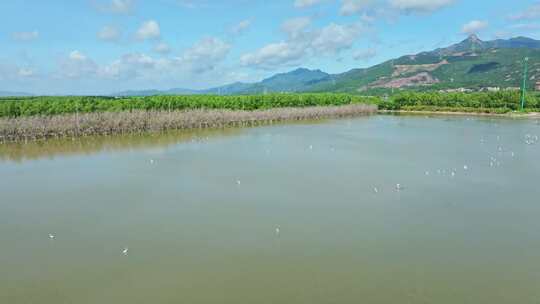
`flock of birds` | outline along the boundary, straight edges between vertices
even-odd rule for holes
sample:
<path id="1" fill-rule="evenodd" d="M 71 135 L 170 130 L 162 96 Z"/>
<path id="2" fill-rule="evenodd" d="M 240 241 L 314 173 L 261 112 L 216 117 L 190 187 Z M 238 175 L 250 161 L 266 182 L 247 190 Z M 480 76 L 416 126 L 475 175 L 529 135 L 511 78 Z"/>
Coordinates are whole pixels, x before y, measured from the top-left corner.
<path id="1" fill-rule="evenodd" d="M 129 249 L 130 248 L 127 247 L 123 248 L 122 253 L 125 256 L 127 256 L 129 251 Z M 49 234 L 48 236 L 51 241 L 55 240 L 56 238 L 57 237 L 53 234 Z"/>
<path id="2" fill-rule="evenodd" d="M 539 143 L 539 139 L 538 135 L 525 134 L 524 139 L 524 143 L 527 145 L 534 145 Z M 451 177 L 455 177 L 458 170 L 454 168 L 449 170 L 447 169 L 437 169 L 436 172 L 439 175 L 445 175 L 449 173 Z M 490 167 L 497 167 L 501 166 L 501 162 L 494 156 L 489 156 L 489 163 Z M 279 238 L 281 231 L 281 225 L 275 225 L 275 236 Z M 398 182 L 395 186 L 395 191 L 401 191 L 405 189 L 403 185 Z M 128 256 L 129 252 L 129 247 L 124 247 L 121 251 L 121 255 Z M 498 146 L 496 151 L 500 154 L 506 151 L 504 149 L 502 146 Z M 57 237 L 53 234 L 49 234 L 48 236 L 51 241 L 55 240 Z M 379 187 L 373 187 L 373 192 L 376 194 L 380 192 Z M 466 164 L 462 167 L 464 171 L 469 171 L 470 167 Z M 149 162 L 152 166 L 158 162 L 154 159 L 150 159 Z M 237 178 L 236 183 L 237 186 L 241 186 L 242 184 L 241 180 Z M 515 157 L 515 153 L 513 151 L 509 151 L 509 155 L 513 158 Z M 431 171 L 424 171 L 425 176 L 431 176 Z M 310 151 L 314 149 L 314 145 L 309 145 L 308 148 Z M 481 144 L 485 144 L 486 141 L 483 137 L 480 141 Z M 335 147 L 331 146 L 330 150 L 335 152 Z M 501 136 L 497 136 L 497 141 L 501 140 Z"/>

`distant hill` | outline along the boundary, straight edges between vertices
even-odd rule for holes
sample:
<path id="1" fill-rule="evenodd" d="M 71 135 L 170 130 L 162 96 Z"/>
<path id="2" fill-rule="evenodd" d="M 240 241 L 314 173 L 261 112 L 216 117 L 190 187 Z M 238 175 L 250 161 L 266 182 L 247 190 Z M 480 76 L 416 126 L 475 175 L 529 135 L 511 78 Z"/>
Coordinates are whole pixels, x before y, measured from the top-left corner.
<path id="1" fill-rule="evenodd" d="M 528 85 L 531 89 L 540 78 L 540 41 L 524 37 L 520 37 L 504 40 L 483 41 L 474 35 L 452 46 L 418 54 L 404 56 L 364 69 L 354 69 L 345 73 L 333 75 L 333 84 L 329 81 L 312 86 L 309 91 L 358 93 L 365 92 L 381 92 L 398 89 L 437 90 L 448 90 L 462 88 L 469 88 L 473 89 L 489 87 L 512 88 L 519 87 L 522 80 L 523 62 L 524 57 L 529 57 L 529 74 Z"/>
<path id="2" fill-rule="evenodd" d="M 33 96 L 33 94 L 22 92 L 14 92 L 4 91 L 0 91 L 0 97 L 22 97 Z"/>
<path id="3" fill-rule="evenodd" d="M 510 88 L 520 87 L 524 58 L 528 56 L 530 69 L 528 88 L 535 87 L 536 81 L 540 81 L 540 41 L 525 37 L 484 41 L 475 35 L 471 35 L 461 42 L 442 48 L 416 54 L 403 56 L 368 68 L 353 69 L 341 74 L 329 74 L 322 71 L 300 68 L 290 72 L 278 74 L 256 83 L 236 83 L 206 90 L 173 89 L 166 91 L 151 90 L 147 91 L 131 91 L 119 93 L 120 96 L 133 95 L 145 96 L 150 95 L 200 94 L 252 94 L 288 92 L 339 92 L 365 94 L 374 94 L 403 89 L 426 90 L 444 90 L 491 87 Z"/>
<path id="4" fill-rule="evenodd" d="M 180 88 L 174 88 L 176 89 L 164 90 L 132 90 L 124 91 L 112 94 L 110 95 L 117 96 L 144 96 L 165 95 L 187 95 L 200 94 L 199 91 L 195 90 L 186 89 Z"/>

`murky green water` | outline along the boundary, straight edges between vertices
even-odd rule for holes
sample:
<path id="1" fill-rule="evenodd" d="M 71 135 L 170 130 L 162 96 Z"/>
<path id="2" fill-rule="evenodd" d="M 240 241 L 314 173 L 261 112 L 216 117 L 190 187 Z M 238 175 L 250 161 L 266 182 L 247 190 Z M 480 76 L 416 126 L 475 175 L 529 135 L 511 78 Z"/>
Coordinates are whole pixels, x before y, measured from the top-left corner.
<path id="1" fill-rule="evenodd" d="M 375 116 L 357 119 L 242 129 L 147 136 L 84 139 L 79 141 L 54 141 L 38 144 L 0 146 L 0 303 L 78 304 L 85 303 L 389 303 L 540 303 L 540 145 L 533 137 L 540 134 L 540 126 L 537 121 L 455 117 L 447 118 Z"/>

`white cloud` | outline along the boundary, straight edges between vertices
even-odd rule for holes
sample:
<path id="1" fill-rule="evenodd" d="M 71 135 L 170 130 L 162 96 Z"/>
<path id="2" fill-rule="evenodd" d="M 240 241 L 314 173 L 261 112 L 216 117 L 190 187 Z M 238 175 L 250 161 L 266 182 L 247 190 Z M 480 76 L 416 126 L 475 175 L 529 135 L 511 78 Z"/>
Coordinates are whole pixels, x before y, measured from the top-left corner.
<path id="1" fill-rule="evenodd" d="M 199 76 L 211 75 L 222 72 L 217 68 L 226 57 L 231 47 L 228 43 L 213 37 L 209 37 L 200 40 L 188 49 L 184 50 L 180 56 L 172 58 L 162 57 L 156 58 L 143 53 L 127 53 L 107 64 L 98 64 L 83 52 L 76 50 L 72 51 L 59 61 L 58 70 L 56 74 L 58 79 L 74 79 L 104 81 L 138 81 L 149 80 L 159 82 L 164 79 L 188 79 L 195 74 Z M 162 53 L 168 45 L 162 43 L 155 45 Z M 212 73 L 202 74 L 211 71 Z"/>
<path id="2" fill-rule="evenodd" d="M 181 56 L 177 57 L 174 59 L 176 63 L 185 66 L 190 72 L 197 73 L 203 73 L 215 69 L 216 65 L 226 58 L 232 46 L 218 38 L 212 37 L 208 37 L 202 39 L 189 48 L 184 51 Z"/>
<path id="3" fill-rule="evenodd" d="M 297 8 L 305 8 L 313 6 L 321 3 L 327 1 L 325 0 L 295 0 L 294 5 Z"/>
<path id="4" fill-rule="evenodd" d="M 463 25 L 461 32 L 469 35 L 476 34 L 481 31 L 488 27 L 488 25 L 489 25 L 487 21 L 473 20 Z"/>
<path id="5" fill-rule="evenodd" d="M 351 15 L 359 13 L 371 8 L 373 4 L 374 5 L 378 2 L 374 0 L 343 0 L 341 6 L 340 11 L 342 15 Z"/>
<path id="6" fill-rule="evenodd" d="M 35 71 L 29 68 L 20 68 L 17 73 L 19 77 L 26 78 L 35 76 Z"/>
<path id="7" fill-rule="evenodd" d="M 122 13 L 127 13 L 131 12 L 134 6 L 134 1 L 132 0 L 112 0 L 110 7 L 113 12 Z"/>
<path id="8" fill-rule="evenodd" d="M 279 42 L 277 43 L 268 44 L 255 52 L 246 54 L 241 57 L 240 61 L 243 66 L 252 66 L 265 69 L 271 69 L 277 66 L 284 65 L 300 59 L 306 54 L 306 49 L 301 45 L 289 42 Z"/>
<path id="9" fill-rule="evenodd" d="M 206 38 L 197 42 L 191 47 L 183 52 L 180 56 L 172 58 L 154 58 L 146 54 L 136 53 L 126 54 L 109 64 L 100 67 L 96 75 L 101 78 L 105 79 L 126 80 L 139 80 L 144 79 L 157 81 L 159 83 L 164 79 L 192 78 L 195 74 L 199 77 L 206 77 L 209 75 L 220 74 L 221 70 L 216 69 L 228 53 L 230 46 L 217 38 Z M 206 74 L 206 72 L 213 72 Z"/>
<path id="10" fill-rule="evenodd" d="M 110 0 L 104 1 L 106 0 L 91 0 L 97 10 L 107 13 L 122 14 L 129 14 L 133 12 L 135 4 L 135 0 Z"/>
<path id="11" fill-rule="evenodd" d="M 171 52 L 171 48 L 168 44 L 164 42 L 161 42 L 157 44 L 153 47 L 154 51 L 162 54 L 167 54 Z"/>
<path id="12" fill-rule="evenodd" d="M 314 49 L 318 52 L 323 53 L 336 53 L 344 49 L 350 48 L 358 37 L 361 30 L 359 26 L 355 25 L 340 25 L 332 23 L 331 24 L 322 29 L 316 33 L 315 37 L 311 44 Z"/>
<path id="13" fill-rule="evenodd" d="M 25 42 L 36 40 L 38 37 L 39 39 L 39 32 L 36 30 L 28 32 L 16 32 L 12 33 L 12 38 L 15 40 Z"/>
<path id="14" fill-rule="evenodd" d="M 427 13 L 436 11 L 452 4 L 456 1 L 454 0 L 390 0 L 390 6 L 408 13 Z"/>
<path id="15" fill-rule="evenodd" d="M 353 59 L 359 61 L 368 61 L 372 59 L 377 56 L 377 50 L 373 48 L 370 48 L 368 49 L 356 51 L 353 55 Z"/>
<path id="16" fill-rule="evenodd" d="M 509 28 L 515 30 L 528 31 L 532 31 L 540 29 L 540 24 L 536 23 L 517 23 L 519 24 L 514 24 L 509 26 Z"/>
<path id="17" fill-rule="evenodd" d="M 97 38 L 104 41 L 110 42 L 114 42 L 119 40 L 121 36 L 121 32 L 119 28 L 112 26 L 104 26 L 97 34 Z"/>
<path id="18" fill-rule="evenodd" d="M 244 32 L 251 26 L 252 22 L 251 20 L 247 19 L 248 20 L 244 20 L 235 25 L 236 26 L 231 27 L 230 32 L 233 34 L 238 35 L 243 33 Z"/>
<path id="19" fill-rule="evenodd" d="M 86 55 L 77 50 L 70 52 L 69 56 L 67 57 L 71 60 L 78 61 L 83 61 L 88 59 Z"/>
<path id="20" fill-rule="evenodd" d="M 61 60 L 59 67 L 60 71 L 59 72 L 61 76 L 68 78 L 79 78 L 84 76 L 93 75 L 98 71 L 98 65 L 84 54 L 77 50 L 73 50 L 75 51 L 70 52 L 67 57 Z"/>
<path id="21" fill-rule="evenodd" d="M 136 38 L 140 40 L 155 39 L 156 39 L 160 38 L 161 34 L 160 27 L 158 23 L 154 20 L 150 20 L 144 22 L 137 31 L 136 34 Z"/>
<path id="22" fill-rule="evenodd" d="M 303 59 L 308 56 L 331 55 L 335 55 L 342 51 L 351 47 L 362 32 L 362 27 L 356 24 L 350 25 L 340 25 L 332 23 L 322 29 L 308 30 L 311 20 L 298 18 L 289 20 L 283 24 L 282 29 L 288 36 L 287 40 L 269 44 L 253 52 L 245 54 L 239 59 L 242 66 L 249 66 L 262 69 L 273 69 L 281 66 L 296 65 Z"/>
<path id="23" fill-rule="evenodd" d="M 360 14 L 371 19 L 373 14 L 380 15 L 394 16 L 394 18 L 402 14 L 422 14 L 431 13 L 448 6 L 456 2 L 456 0 L 342 0 L 340 11 L 341 14 L 346 16 L 351 15 Z"/>
<path id="24" fill-rule="evenodd" d="M 509 18 L 511 20 L 526 20 L 539 19 L 540 17 L 540 2 L 537 1 L 537 2 L 528 7 L 527 9 L 519 13 L 510 15 Z"/>
<path id="25" fill-rule="evenodd" d="M 155 59 L 145 54 L 137 53 L 130 53 L 124 55 L 120 58 L 107 65 L 100 66 L 96 75 L 102 78 L 119 79 L 131 79 L 139 77 L 144 77 L 152 73 L 152 71 L 159 67 L 166 66 L 165 61 Z"/>
<path id="26" fill-rule="evenodd" d="M 291 37 L 293 38 L 298 36 L 303 32 L 310 26 L 312 21 L 311 18 L 307 17 L 299 17 L 295 18 L 289 19 L 282 24 L 281 29 Z"/>

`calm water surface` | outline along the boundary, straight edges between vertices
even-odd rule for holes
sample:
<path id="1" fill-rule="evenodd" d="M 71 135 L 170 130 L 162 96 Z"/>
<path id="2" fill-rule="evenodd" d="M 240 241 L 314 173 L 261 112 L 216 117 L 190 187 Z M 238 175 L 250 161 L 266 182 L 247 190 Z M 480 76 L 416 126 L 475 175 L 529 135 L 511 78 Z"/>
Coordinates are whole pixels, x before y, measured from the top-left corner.
<path id="1" fill-rule="evenodd" d="M 311 303 L 540 303 L 540 145 L 533 137 L 540 134 L 538 121 L 455 117 L 416 117 L 374 116 L 365 118 L 231 130 L 59 141 L 37 144 L 0 146 L 0 303 L 78 304 L 91 303 Z"/>

